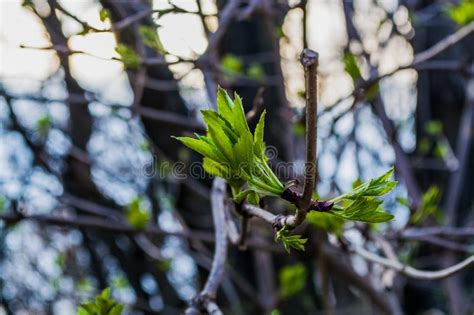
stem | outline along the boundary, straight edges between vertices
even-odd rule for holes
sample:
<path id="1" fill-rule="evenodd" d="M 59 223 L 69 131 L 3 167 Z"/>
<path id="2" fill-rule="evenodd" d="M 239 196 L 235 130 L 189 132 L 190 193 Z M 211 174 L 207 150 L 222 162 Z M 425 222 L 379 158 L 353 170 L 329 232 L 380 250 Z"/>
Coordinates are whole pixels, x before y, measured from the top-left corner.
<path id="1" fill-rule="evenodd" d="M 317 135 L 317 78 L 318 54 L 310 49 L 304 49 L 301 58 L 301 62 L 304 67 L 305 72 L 306 90 L 306 154 L 305 177 L 304 188 L 300 208 L 305 211 L 308 209 L 315 186 L 316 174 Z"/>

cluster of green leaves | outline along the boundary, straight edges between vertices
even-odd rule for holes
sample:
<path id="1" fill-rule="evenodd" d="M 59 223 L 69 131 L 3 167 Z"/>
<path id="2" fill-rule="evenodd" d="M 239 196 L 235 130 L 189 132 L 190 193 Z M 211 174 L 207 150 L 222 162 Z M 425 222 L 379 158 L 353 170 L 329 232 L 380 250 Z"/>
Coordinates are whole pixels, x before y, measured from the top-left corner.
<path id="1" fill-rule="evenodd" d="M 157 30 L 155 26 L 149 26 L 143 25 L 139 27 L 139 32 L 144 44 L 162 54 L 165 54 L 166 52 L 162 43 L 159 37 Z"/>
<path id="2" fill-rule="evenodd" d="M 349 74 L 353 81 L 355 83 L 362 78 L 362 75 L 355 56 L 351 53 L 347 51 L 344 55 L 344 60 L 343 58 L 345 69 L 345 71 Z"/>
<path id="3" fill-rule="evenodd" d="M 124 304 L 118 304 L 115 300 L 110 297 L 110 288 L 106 288 L 101 294 L 96 296 L 94 301 L 91 301 L 83 304 L 79 307 L 77 315 L 120 315 L 124 308 Z"/>
<path id="4" fill-rule="evenodd" d="M 243 61 L 239 57 L 232 54 L 225 54 L 221 60 L 221 67 L 227 80 L 232 80 L 239 76 L 246 76 L 250 79 L 257 81 L 263 80 L 265 77 L 265 72 L 261 64 L 257 63 L 250 63 L 245 70 Z"/>
<path id="5" fill-rule="evenodd" d="M 137 69 L 141 66 L 142 62 L 142 61 L 138 53 L 136 52 L 131 48 L 124 44 L 118 44 L 115 50 L 119 55 L 122 62 L 123 62 L 126 69 Z"/>
<path id="6" fill-rule="evenodd" d="M 260 195 L 275 195 L 279 196 L 284 192 L 284 187 L 268 165 L 268 159 L 265 154 L 264 129 L 265 110 L 262 114 L 252 135 L 245 116 L 241 98 L 235 93 L 233 101 L 224 89 L 219 88 L 217 98 L 218 112 L 211 110 L 202 110 L 203 119 L 207 126 L 207 136 L 196 135 L 197 138 L 181 137 L 176 138 L 188 147 L 204 156 L 203 163 L 205 171 L 212 175 L 224 178 L 230 184 L 236 202 L 242 202 L 245 198 L 257 203 Z M 240 192 L 241 187 L 246 183 L 250 188 Z"/>
<path id="7" fill-rule="evenodd" d="M 448 4 L 446 7 L 446 11 L 449 17 L 456 23 L 460 25 L 466 25 L 474 21 L 474 0 L 462 0 L 458 5 Z"/>
<path id="8" fill-rule="evenodd" d="M 217 98 L 218 111 L 208 110 L 201 111 L 207 128 L 206 136 L 196 135 L 196 138 L 186 137 L 177 137 L 184 145 L 204 156 L 203 161 L 204 170 L 211 175 L 226 179 L 231 188 L 235 202 L 240 203 L 246 200 L 251 203 L 258 204 L 261 197 L 266 195 L 281 196 L 285 188 L 268 165 L 268 160 L 265 155 L 264 128 L 265 111 L 261 116 L 252 135 L 246 120 L 241 98 L 236 93 L 233 101 L 224 89 L 219 88 Z M 349 220 L 376 223 L 390 221 L 394 217 L 380 208 L 383 201 L 379 198 L 394 188 L 397 182 L 390 179 L 394 170 L 392 168 L 384 174 L 365 183 L 359 180 L 354 183 L 352 191 L 330 200 L 335 206 L 327 213 L 310 213 L 308 219 L 316 225 L 332 233 L 340 234 L 345 220 Z M 298 235 L 293 235 L 287 227 L 283 227 L 276 234 L 275 241 L 281 241 L 288 252 L 292 249 L 303 250 L 307 240 Z M 243 189 L 244 184 L 248 186 Z"/>
<path id="9" fill-rule="evenodd" d="M 307 214 L 307 221 L 313 225 L 327 232 L 338 236 L 342 234 L 345 221 L 341 218 L 325 212 L 319 212 L 313 211 Z"/>
<path id="10" fill-rule="evenodd" d="M 106 19 L 110 17 L 110 13 L 108 9 L 102 8 L 99 13 L 99 18 L 101 22 L 105 22 Z"/>
<path id="11" fill-rule="evenodd" d="M 292 248 L 298 250 L 304 251 L 305 247 L 304 246 L 307 241 L 307 239 L 306 238 L 302 238 L 302 236 L 297 234 L 291 234 L 290 230 L 285 226 L 276 233 L 275 237 L 275 241 L 281 241 L 283 244 L 285 249 L 289 254 Z"/>
<path id="12" fill-rule="evenodd" d="M 286 299 L 295 295 L 299 293 L 305 287 L 306 283 L 307 275 L 307 271 L 305 267 L 302 263 L 297 263 L 297 264 L 285 266 L 279 270 L 279 283 L 280 287 L 279 291 L 279 295 L 282 299 Z"/>
<path id="13" fill-rule="evenodd" d="M 148 210 L 143 207 L 143 202 L 141 198 L 137 196 L 133 198 L 131 202 L 125 207 L 126 213 L 126 218 L 130 225 L 137 229 L 144 229 L 148 223 L 150 219 L 150 214 Z"/>
<path id="14" fill-rule="evenodd" d="M 365 183 L 363 183 L 359 180 L 354 183 L 352 191 L 339 196 L 331 200 L 334 204 L 333 208 L 328 212 L 343 219 L 357 221 L 372 223 L 377 223 L 389 221 L 393 219 L 393 215 L 382 210 L 380 206 L 383 202 L 379 197 L 383 196 L 393 189 L 396 186 L 397 182 L 390 179 L 394 171 L 393 167 L 382 175 L 372 179 Z"/>
<path id="15" fill-rule="evenodd" d="M 441 212 L 440 214 L 439 204 L 441 197 L 441 192 L 438 186 L 431 186 L 423 193 L 421 202 L 419 206 L 415 212 L 411 216 L 409 222 L 414 225 L 418 224 L 420 222 L 429 217 L 433 217 L 439 221 Z"/>
<path id="16" fill-rule="evenodd" d="M 346 52 L 343 58 L 345 70 L 350 76 L 353 81 L 355 87 L 362 78 L 362 75 L 356 56 L 349 52 Z M 369 100 L 373 99 L 379 91 L 379 84 L 375 83 L 368 88 L 365 92 L 365 97 Z"/>
<path id="17" fill-rule="evenodd" d="M 452 151 L 448 140 L 443 133 L 443 126 L 441 122 L 437 120 L 431 120 L 424 124 L 424 130 L 427 135 L 422 137 L 418 143 L 418 151 L 422 154 L 428 154 L 432 153 L 436 158 L 441 159 L 447 159 Z"/>

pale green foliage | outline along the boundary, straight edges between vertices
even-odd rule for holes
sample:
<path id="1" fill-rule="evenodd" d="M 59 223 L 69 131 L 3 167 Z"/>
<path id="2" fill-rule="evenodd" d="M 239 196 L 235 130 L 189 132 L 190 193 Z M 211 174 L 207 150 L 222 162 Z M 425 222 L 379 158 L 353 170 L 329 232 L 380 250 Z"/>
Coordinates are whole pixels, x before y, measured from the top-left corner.
<path id="1" fill-rule="evenodd" d="M 130 285 L 127 278 L 125 276 L 121 275 L 117 275 L 111 278 L 111 284 L 114 289 L 123 289 L 129 287 Z"/>
<path id="2" fill-rule="evenodd" d="M 76 285 L 76 289 L 81 292 L 88 293 L 86 292 L 91 292 L 93 289 L 93 284 L 90 278 L 86 277 L 79 279 Z"/>
<path id="3" fill-rule="evenodd" d="M 148 211 L 142 207 L 142 201 L 140 197 L 135 197 L 126 207 L 126 218 L 130 225 L 137 229 L 144 229 L 150 220 L 150 215 Z"/>
<path id="4" fill-rule="evenodd" d="M 52 126 L 52 120 L 50 116 L 48 115 L 44 115 L 36 121 L 36 123 L 35 128 L 37 133 L 42 137 L 48 136 L 47 135 Z"/>
<path id="5" fill-rule="evenodd" d="M 247 69 L 247 76 L 251 79 L 258 81 L 263 80 L 265 77 L 265 72 L 263 68 L 260 64 L 256 63 L 251 63 Z"/>
<path id="6" fill-rule="evenodd" d="M 447 4 L 446 9 L 447 13 L 452 20 L 456 23 L 460 25 L 466 25 L 474 21 L 474 0 L 463 0 L 457 5 Z"/>
<path id="7" fill-rule="evenodd" d="M 260 198 L 265 195 L 282 196 L 285 188 L 270 168 L 265 154 L 264 129 L 265 110 L 262 114 L 252 135 L 249 129 L 240 97 L 236 93 L 233 101 L 224 90 L 219 88 L 217 98 L 218 111 L 208 110 L 201 110 L 207 129 L 206 136 L 196 135 L 196 138 L 186 137 L 177 137 L 184 145 L 204 156 L 203 161 L 204 170 L 211 175 L 224 178 L 232 188 L 233 198 L 236 203 L 248 202 L 254 204 L 259 204 Z M 345 220 L 359 221 L 371 223 L 385 222 L 392 220 L 394 216 L 380 209 L 382 202 L 379 198 L 393 189 L 398 182 L 389 179 L 393 173 L 393 167 L 388 172 L 365 183 L 360 180 L 356 181 L 352 191 L 330 200 L 335 205 L 328 213 L 309 214 L 308 219 L 315 225 L 332 233 L 340 234 Z M 292 235 L 286 226 L 276 233 L 275 241 L 281 241 L 288 252 L 292 249 L 303 250 L 307 240 L 298 235 Z M 249 186 L 242 190 L 245 183 Z"/>
<path id="8" fill-rule="evenodd" d="M 77 315 L 120 315 L 122 312 L 124 307 L 122 304 L 118 304 L 115 300 L 110 297 L 110 288 L 106 288 L 101 294 L 96 296 L 95 300 L 83 304 L 79 307 Z"/>
<path id="9" fill-rule="evenodd" d="M 144 44 L 149 47 L 154 49 L 162 54 L 166 53 L 166 52 L 162 43 L 159 37 L 156 27 L 152 26 L 147 26 L 143 25 L 139 27 L 139 32 Z"/>
<path id="10" fill-rule="evenodd" d="M 441 197 L 441 193 L 439 187 L 435 186 L 431 186 L 422 196 L 422 200 L 420 205 L 416 211 L 415 211 L 410 218 L 410 224 L 416 224 L 420 222 L 428 217 L 433 216 L 438 219 L 440 213 L 439 210 L 439 204 Z"/>
<path id="11" fill-rule="evenodd" d="M 431 120 L 424 124 L 424 126 L 425 132 L 432 136 L 439 136 L 442 134 L 443 128 L 442 123 L 438 120 Z"/>
<path id="12" fill-rule="evenodd" d="M 347 220 L 360 221 L 372 223 L 376 223 L 389 221 L 393 219 L 393 215 L 383 211 L 380 207 L 383 201 L 378 198 L 386 194 L 396 186 L 397 182 L 390 179 L 394 171 L 393 167 L 388 171 L 382 175 L 356 187 L 350 192 L 344 194 L 331 200 L 335 204 L 329 212 L 334 215 Z"/>
<path id="13" fill-rule="evenodd" d="M 105 22 L 106 19 L 110 17 L 110 14 L 108 10 L 104 8 L 102 8 L 99 13 L 99 18 L 101 22 Z"/>
<path id="14" fill-rule="evenodd" d="M 123 62 L 126 69 L 136 69 L 140 67 L 142 62 L 142 61 L 139 55 L 132 49 L 124 44 L 119 44 L 115 49 L 115 50 L 120 56 L 121 61 Z"/>
<path id="15" fill-rule="evenodd" d="M 305 267 L 302 263 L 297 263 L 299 264 L 290 265 L 283 267 L 279 272 L 279 286 L 280 284 L 279 294 L 282 299 L 285 299 L 293 296 L 299 293 L 305 287 L 307 276 L 307 271 Z"/>
<path id="16" fill-rule="evenodd" d="M 227 55 L 224 55 L 221 61 L 221 66 L 225 76 L 227 80 L 231 80 L 236 76 L 241 75 L 243 72 L 243 65 L 241 59 L 234 55 L 230 54 L 225 54 Z"/>
<path id="17" fill-rule="evenodd" d="M 351 77 L 354 83 L 355 83 L 362 78 L 361 72 L 357 62 L 356 58 L 352 53 L 348 52 L 344 54 L 344 62 L 345 70 Z"/>
<path id="18" fill-rule="evenodd" d="M 302 238 L 302 236 L 296 234 L 292 235 L 286 226 L 276 232 L 275 241 L 281 241 L 283 244 L 285 249 L 289 254 L 291 250 L 292 249 L 300 250 L 304 251 L 305 247 L 304 246 L 307 241 L 307 239 L 306 238 Z"/>
<path id="19" fill-rule="evenodd" d="M 355 86 L 358 82 L 358 81 L 362 79 L 362 74 L 356 56 L 349 52 L 345 52 L 343 59 L 345 68 L 345 71 L 349 74 L 353 81 Z M 378 82 L 368 87 L 365 91 L 365 96 L 368 100 L 372 100 L 379 92 L 380 88 Z"/>
<path id="20" fill-rule="evenodd" d="M 307 218 L 308 222 L 321 229 L 333 234 L 337 235 L 341 235 L 343 227 L 344 227 L 345 221 L 339 217 L 333 215 L 329 213 L 312 211 L 307 214 Z"/>
<path id="21" fill-rule="evenodd" d="M 284 191 L 284 187 L 270 168 L 269 168 L 265 154 L 264 131 L 264 124 L 265 112 L 263 112 L 253 134 L 249 129 L 240 97 L 236 93 L 233 101 L 224 89 L 219 88 L 217 98 L 218 112 L 210 110 L 201 110 L 202 115 L 207 126 L 207 136 L 196 135 L 197 138 L 181 137 L 176 138 L 188 147 L 204 156 L 203 163 L 205 171 L 212 175 L 224 178 L 231 185 L 235 198 L 240 202 L 250 196 L 254 202 L 260 198 L 255 194 L 270 195 L 280 195 Z M 239 192 L 244 183 L 248 183 L 249 189 L 243 192 Z"/>

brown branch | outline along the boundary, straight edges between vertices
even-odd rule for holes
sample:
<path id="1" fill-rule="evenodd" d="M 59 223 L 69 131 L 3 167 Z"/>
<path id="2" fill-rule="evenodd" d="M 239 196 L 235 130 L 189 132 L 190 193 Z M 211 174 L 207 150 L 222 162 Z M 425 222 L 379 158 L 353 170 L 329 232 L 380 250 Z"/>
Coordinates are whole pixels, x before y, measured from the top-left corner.
<path id="1" fill-rule="evenodd" d="M 297 207 L 295 215 L 277 217 L 273 224 L 275 228 L 279 229 L 284 226 L 293 227 L 297 226 L 304 221 L 308 210 L 315 206 L 311 198 L 315 187 L 316 176 L 317 134 L 317 78 L 318 54 L 310 49 L 304 49 L 301 55 L 300 60 L 304 68 L 306 89 L 306 152 L 305 175 L 303 192 L 300 197 L 298 193 L 291 191 L 291 187 L 287 188 L 284 194 L 287 200 L 297 197 L 294 203 Z"/>
<path id="2" fill-rule="evenodd" d="M 317 78 L 318 54 L 310 49 L 304 49 L 301 58 L 301 62 L 304 67 L 305 72 L 306 90 L 306 158 L 305 177 L 303 194 L 299 208 L 304 211 L 308 210 L 313 192 L 315 187 L 316 175 L 317 134 Z M 296 223 L 301 221 L 297 213 Z"/>
<path id="3" fill-rule="evenodd" d="M 428 49 L 420 53 L 416 54 L 414 59 L 410 65 L 414 66 L 418 65 L 433 58 L 454 45 L 469 35 L 474 32 L 474 22 L 471 22 L 458 30 L 454 33 L 446 37 Z"/>

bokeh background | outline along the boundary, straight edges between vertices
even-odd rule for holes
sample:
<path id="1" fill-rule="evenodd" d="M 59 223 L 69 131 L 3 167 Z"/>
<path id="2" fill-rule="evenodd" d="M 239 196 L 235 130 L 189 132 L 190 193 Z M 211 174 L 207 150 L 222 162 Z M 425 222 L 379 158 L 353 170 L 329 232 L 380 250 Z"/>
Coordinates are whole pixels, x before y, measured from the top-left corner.
<path id="1" fill-rule="evenodd" d="M 75 314 L 79 304 L 109 286 L 115 299 L 126 305 L 125 314 L 179 314 L 203 285 L 213 257 L 213 227 L 209 201 L 210 179 L 189 176 L 189 165 L 200 158 L 170 137 L 203 131 L 199 109 L 214 107 L 217 85 L 241 94 L 247 111 L 267 109 L 266 141 L 276 152 L 270 163 L 291 163 L 291 173 L 285 172 L 282 181 L 301 177 L 304 163 L 304 74 L 298 57 L 305 46 L 319 52 L 318 195 L 327 198 L 348 190 L 357 178 L 368 180 L 395 165 L 398 187 L 386 198 L 384 208 L 396 216 L 392 223 L 375 225 L 347 223 L 337 227 L 314 220 L 298 230 L 310 239 L 305 252 L 286 253 L 273 239 L 272 229 L 255 219 L 251 223 L 247 250 L 230 247 L 226 276 L 216 300 L 226 314 L 473 314 L 474 273 L 470 269 L 442 281 L 421 281 L 394 274 L 338 247 L 333 229 L 374 252 L 384 252 L 376 238 L 384 237 L 401 261 L 421 269 L 441 269 L 473 253 L 473 116 L 474 106 L 473 55 L 473 1 L 386 0 L 305 0 L 299 1 L 241 0 L 124 1 L 104 0 L 30 1 L 0 0 L 0 314 Z M 464 228 L 470 234 L 431 236 L 403 232 L 438 226 Z M 288 205 L 269 200 L 271 212 L 287 213 L 293 210 Z M 155 233 L 134 233 L 145 227 Z M 326 254 L 317 249 L 323 245 L 329 248 Z"/>

